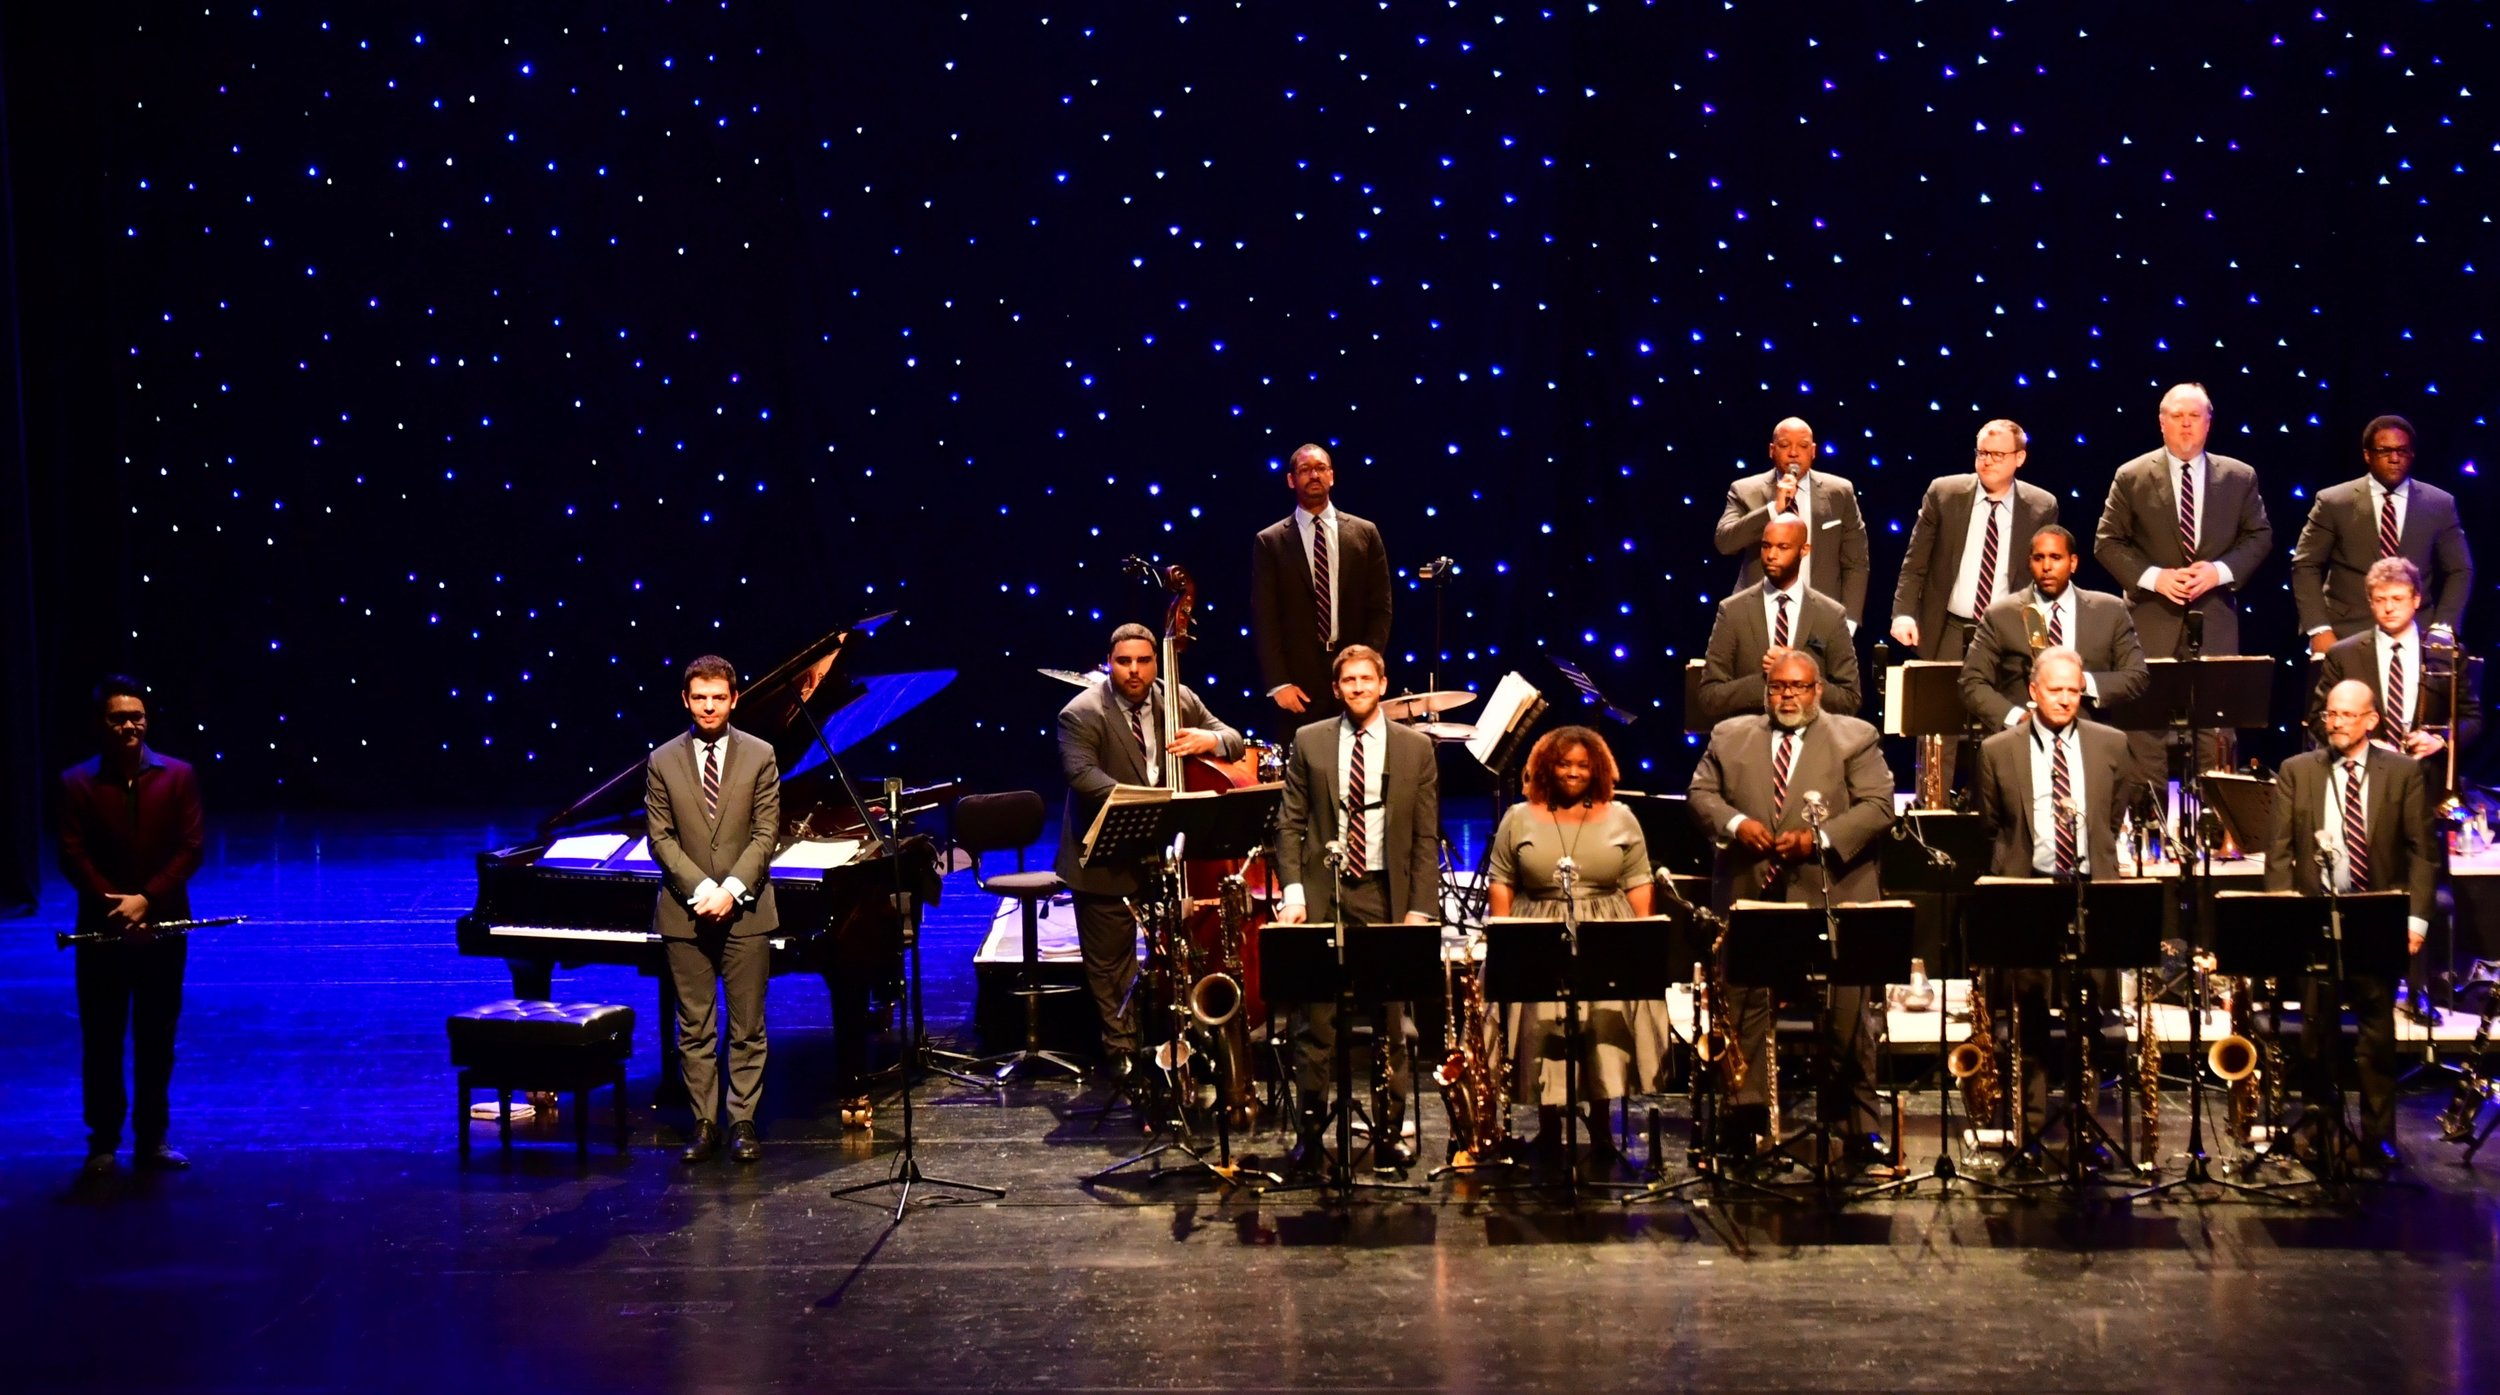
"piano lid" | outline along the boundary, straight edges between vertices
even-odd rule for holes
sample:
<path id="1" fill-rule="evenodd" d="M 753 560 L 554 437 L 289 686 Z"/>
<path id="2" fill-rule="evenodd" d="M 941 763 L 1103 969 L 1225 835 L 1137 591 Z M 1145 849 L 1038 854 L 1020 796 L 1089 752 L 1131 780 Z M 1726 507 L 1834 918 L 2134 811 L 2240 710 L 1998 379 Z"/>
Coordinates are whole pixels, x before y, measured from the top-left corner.
<path id="1" fill-rule="evenodd" d="M 865 638 L 895 616 L 889 610 L 823 636 L 741 691 L 733 725 L 771 741 L 785 781 L 824 762 L 826 744 L 837 754 L 865 740 L 948 685 L 956 675 L 951 669 L 852 678 L 848 673 Z M 567 827 L 638 810 L 645 795 L 646 755 L 539 824 L 541 838 Z"/>

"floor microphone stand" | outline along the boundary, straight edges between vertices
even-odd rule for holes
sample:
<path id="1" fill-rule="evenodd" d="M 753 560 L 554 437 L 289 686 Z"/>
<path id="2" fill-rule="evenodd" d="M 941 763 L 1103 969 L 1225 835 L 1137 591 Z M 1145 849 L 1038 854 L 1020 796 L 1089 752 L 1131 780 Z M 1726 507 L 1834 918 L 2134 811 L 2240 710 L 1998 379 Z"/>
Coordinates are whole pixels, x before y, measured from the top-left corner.
<path id="1" fill-rule="evenodd" d="M 887 1178 L 835 1188 L 829 1195 L 840 1198 L 890 1186 L 899 1188 L 893 1217 L 899 1222 L 906 1213 L 915 1186 L 949 1188 L 1003 1199 L 1005 1188 L 925 1174 L 917 1161 L 914 1099 L 915 1076 L 925 1068 L 915 1059 L 906 1062 L 900 1089 L 903 1120 L 902 1145 Z M 916 1034 L 922 1029 L 917 1015 L 922 979 L 919 899 L 904 886 L 899 849 L 901 838 L 901 780 L 890 778 L 885 782 L 892 858 L 896 865 L 896 909 L 900 913 Z"/>

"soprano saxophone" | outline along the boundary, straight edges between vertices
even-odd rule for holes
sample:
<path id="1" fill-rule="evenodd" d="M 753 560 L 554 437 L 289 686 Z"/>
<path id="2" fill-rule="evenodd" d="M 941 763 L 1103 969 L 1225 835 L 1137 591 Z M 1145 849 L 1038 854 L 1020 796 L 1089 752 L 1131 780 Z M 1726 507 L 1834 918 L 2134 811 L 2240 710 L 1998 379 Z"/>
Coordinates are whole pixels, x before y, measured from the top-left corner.
<path id="1" fill-rule="evenodd" d="M 2137 1074 L 2143 1162 L 2149 1167 L 2159 1167 L 2158 1131 L 2161 1106 L 2160 1084 L 2161 1044 L 2156 1030 L 2153 1006 L 2153 988 L 2158 976 L 2157 970 L 2148 968 L 2137 971 Z"/>

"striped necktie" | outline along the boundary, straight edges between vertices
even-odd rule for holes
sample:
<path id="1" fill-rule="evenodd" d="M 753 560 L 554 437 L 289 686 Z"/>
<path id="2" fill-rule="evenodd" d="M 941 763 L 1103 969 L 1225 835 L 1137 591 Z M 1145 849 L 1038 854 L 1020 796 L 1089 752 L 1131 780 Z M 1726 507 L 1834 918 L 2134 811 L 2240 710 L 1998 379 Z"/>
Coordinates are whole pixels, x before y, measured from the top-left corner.
<path id="1" fill-rule="evenodd" d="M 1794 754 L 1795 733 L 1783 728 L 1777 735 L 1773 772 L 1773 822 L 1784 812 L 1785 801 Z"/>
<path id="2" fill-rule="evenodd" d="M 2401 741 L 2408 727 L 2409 696 L 2401 642 L 2391 640 L 2389 661 L 2384 684 L 2383 720 L 2391 734 Z"/>
<path id="3" fill-rule="evenodd" d="M 1983 615 L 1993 598 L 2000 557 L 2000 500 L 1987 500 L 1989 512 L 1971 613 L 1975 616 Z"/>
<path id="4" fill-rule="evenodd" d="M 2183 566 L 2193 566 L 2198 559 L 2198 537 L 2196 523 L 2196 487 L 2194 475 L 2194 462 L 2183 462 L 2178 478 L 2179 530 L 2182 547 Z"/>
<path id="5" fill-rule="evenodd" d="M 705 743 L 705 757 L 702 772 L 703 795 L 707 820 L 717 818 L 720 800 L 721 784 L 719 762 L 719 738 Z"/>
<path id="6" fill-rule="evenodd" d="M 1324 516 L 1314 516 L 1312 520 L 1312 575 L 1317 637 L 1324 653 L 1329 651 L 1334 637 L 1332 594 L 1331 546 L 1327 522 Z"/>
<path id="7" fill-rule="evenodd" d="M 2346 777 L 2343 800 L 2342 833 L 2349 890 L 2360 893 L 2369 889 L 2369 844 L 2362 794 L 2363 764 L 2361 759 L 2348 757 L 2344 762 Z"/>
<path id="8" fill-rule="evenodd" d="M 2062 602 L 2053 602 L 2048 606 L 2047 619 L 2047 636 L 2051 647 L 2062 647 L 2065 643 Z"/>
<path id="9" fill-rule="evenodd" d="M 2395 495 L 2392 491 L 2382 490 L 2378 529 L 2379 554 L 2382 559 L 2398 555 L 2400 538 Z"/>
<path id="10" fill-rule="evenodd" d="M 2059 873 L 2071 873 L 2077 870 L 2079 862 L 2077 821 L 2073 813 L 2072 788 L 2068 757 L 2068 734 L 2061 732 L 2050 735 L 2052 758 L 2052 810 L 2055 827 L 2055 867 Z"/>
<path id="11" fill-rule="evenodd" d="M 1367 845 L 1366 761 L 1364 732 L 1358 728 L 1353 735 L 1346 782 L 1346 814 L 1343 841 L 1346 877 L 1351 880 L 1368 874 Z"/>
<path id="12" fill-rule="evenodd" d="M 1791 638 L 1790 607 L 1791 598 L 1787 592 L 1776 593 L 1777 615 L 1772 643 L 1775 648 L 1784 649 L 1789 647 Z"/>

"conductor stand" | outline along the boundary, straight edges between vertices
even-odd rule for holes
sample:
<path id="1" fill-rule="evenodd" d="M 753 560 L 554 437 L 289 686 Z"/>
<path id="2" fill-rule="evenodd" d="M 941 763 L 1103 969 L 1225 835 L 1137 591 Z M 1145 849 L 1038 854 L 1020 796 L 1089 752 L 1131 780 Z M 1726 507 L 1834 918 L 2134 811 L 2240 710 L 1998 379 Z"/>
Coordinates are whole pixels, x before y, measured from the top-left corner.
<path id="1" fill-rule="evenodd" d="M 945 1188 L 1003 1199 L 1005 1188 L 925 1174 L 918 1162 L 916 1148 L 915 1084 L 930 1068 L 916 1052 L 909 1060 L 901 1080 L 902 1145 L 886 1178 L 832 1189 L 829 1195 L 836 1198 L 858 1195 L 889 1186 L 898 1188 L 893 1218 L 899 1223 L 911 1203 L 913 1187 Z M 896 856 L 895 906 L 900 917 L 909 973 L 915 1034 L 925 1040 L 925 1027 L 919 1017 L 922 978 L 919 898 L 904 884 L 900 858 Z M 888 777 L 884 786 L 889 821 L 887 836 L 899 846 L 901 839 L 902 780 Z"/>
<path id="2" fill-rule="evenodd" d="M 1441 928 L 1437 923 L 1367 925 L 1341 919 L 1337 924 L 1265 924 L 1259 929 L 1263 989 L 1272 1000 L 1307 1003 L 1334 1000 L 1336 1014 L 1331 1053 L 1335 1100 L 1320 1132 L 1335 1134 L 1335 1145 L 1322 1178 L 1263 1188 L 1262 1192 L 1316 1190 L 1323 1201 L 1349 1205 L 1359 1192 L 1422 1193 L 1429 1189 L 1421 1184 L 1357 1178 L 1353 1165 L 1354 1102 L 1351 1024 L 1360 1007 L 1419 1000 L 1433 991 L 1442 971 Z M 1373 1046 L 1378 1063 L 1384 1071 L 1389 1046 L 1386 1021 L 1379 1021 Z M 1327 857 L 1333 876 L 1342 873 L 1342 854 L 1332 841 Z M 1379 1129 L 1367 1112 L 1366 1125 L 1375 1152 L 1385 1144 Z"/>
<path id="3" fill-rule="evenodd" d="M 2291 975 L 2304 971 L 2315 957 L 2315 922 L 2304 933 L 2297 917 L 2287 933 L 2279 918 L 2301 913 L 2296 894 L 2226 891 L 2215 894 L 2213 970 L 2256 978 Z M 2219 1187 L 2226 1195 L 2256 1202 L 2285 1203 L 2280 1193 L 2292 1184 L 2252 1184 L 2216 1176 L 2204 1147 L 2205 1103 L 2203 1025 L 2205 993 L 2191 994 L 2189 1018 L 2190 1118 L 2186 1165 L 2181 1176 L 2129 1194 L 2125 1200 L 2159 1199 L 2184 1189 L 2189 1199 L 2202 1202 L 2224 1199 L 2187 1190 L 2196 1187 Z"/>
<path id="4" fill-rule="evenodd" d="M 1256 786 L 1218 793 L 1177 796 L 1159 787 L 1115 806 L 1107 801 L 1087 835 L 1083 857 L 1144 862 L 1157 893 L 1149 902 L 1148 920 L 1172 984 L 1173 1006 L 1168 1062 L 1176 1087 L 1160 1092 L 1162 1109 L 1130 1096 L 1160 1136 L 1147 1148 L 1084 1177 L 1086 1187 L 1144 1161 L 1153 1163 L 1149 1183 L 1180 1175 L 1210 1177 L 1230 1190 L 1254 1180 L 1281 1181 L 1275 1174 L 1235 1164 L 1230 1151 L 1230 1085 L 1228 1053 L 1190 1011 L 1187 996 L 1196 979 L 1181 907 L 1185 891 L 1185 863 L 1191 858 L 1246 862 L 1259 850 L 1281 799 L 1278 786 Z M 1186 1110 L 1196 1090 L 1179 1088 L 1191 1059 L 1214 1062 L 1216 1150 L 1213 1157 L 1191 1143 Z M 1176 1152 L 1188 1161 L 1168 1168 L 1163 1159 Z M 1120 1096 L 1102 1107 L 1106 1115 Z M 1140 846 L 1157 851 L 1139 856 Z"/>

